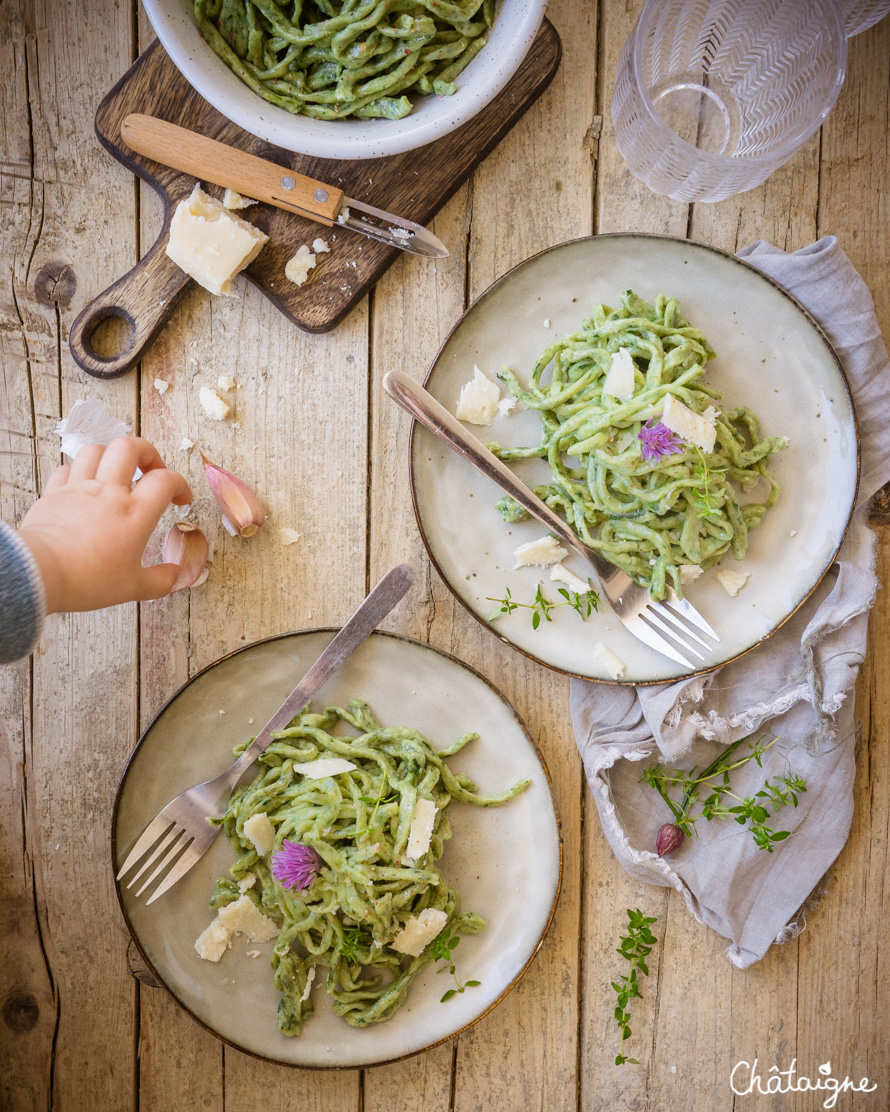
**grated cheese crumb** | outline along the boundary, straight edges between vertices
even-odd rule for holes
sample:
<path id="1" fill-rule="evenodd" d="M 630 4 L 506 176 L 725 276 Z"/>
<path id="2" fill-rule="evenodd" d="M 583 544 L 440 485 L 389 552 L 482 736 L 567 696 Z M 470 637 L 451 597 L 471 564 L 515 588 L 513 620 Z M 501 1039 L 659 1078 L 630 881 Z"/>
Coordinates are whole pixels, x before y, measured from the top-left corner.
<path id="1" fill-rule="evenodd" d="M 610 649 L 600 640 L 596 645 L 594 651 L 594 658 L 604 665 L 610 675 L 614 679 L 619 679 L 623 677 L 625 673 L 626 667 L 625 663 Z"/>
<path id="2" fill-rule="evenodd" d="M 194 442 L 187 437 L 183 437 L 180 446 L 180 450 L 184 451 L 188 451 L 194 447 Z"/>
<path id="3" fill-rule="evenodd" d="M 700 565 L 694 564 L 679 564 L 680 580 L 683 584 L 697 580 L 703 574 L 703 570 Z"/>
<path id="4" fill-rule="evenodd" d="M 171 387 L 171 383 L 165 380 L 156 377 L 153 384 L 158 393 L 162 395 L 166 393 Z"/>
<path id="5" fill-rule="evenodd" d="M 735 597 L 744 586 L 750 577 L 750 573 L 739 572 L 731 569 L 718 571 L 717 578 L 730 596 Z"/>
<path id="6" fill-rule="evenodd" d="M 219 375 L 217 382 L 217 387 L 225 392 L 232 390 L 235 386 L 235 381 L 232 377 L 224 375 Z"/>
<path id="7" fill-rule="evenodd" d="M 301 286 L 306 280 L 310 270 L 316 266 L 316 257 L 306 245 L 302 245 L 295 254 L 287 263 L 285 267 L 285 276 L 297 286 Z"/>
<path id="8" fill-rule="evenodd" d="M 291 528 L 283 528 L 279 530 L 282 546 L 288 546 L 297 543 L 300 538 L 300 534 L 295 530 Z"/>
<path id="9" fill-rule="evenodd" d="M 568 551 L 560 545 L 558 541 L 552 536 L 548 535 L 515 548 L 513 555 L 517 559 L 514 568 L 525 566 L 537 566 L 544 567 L 559 563 L 568 555 Z"/>
<path id="10" fill-rule="evenodd" d="M 245 196 L 232 189 L 226 188 L 223 197 L 223 205 L 230 210 L 242 210 L 257 204 L 256 200 Z"/>
<path id="11" fill-rule="evenodd" d="M 224 419 L 230 411 L 230 408 L 210 387 L 202 386 L 199 391 L 199 400 L 201 405 L 207 414 L 211 419 L 219 421 Z"/>
<path id="12" fill-rule="evenodd" d="M 330 252 L 330 247 L 326 240 L 320 237 L 314 240 L 312 244 L 312 250 L 317 254 Z"/>

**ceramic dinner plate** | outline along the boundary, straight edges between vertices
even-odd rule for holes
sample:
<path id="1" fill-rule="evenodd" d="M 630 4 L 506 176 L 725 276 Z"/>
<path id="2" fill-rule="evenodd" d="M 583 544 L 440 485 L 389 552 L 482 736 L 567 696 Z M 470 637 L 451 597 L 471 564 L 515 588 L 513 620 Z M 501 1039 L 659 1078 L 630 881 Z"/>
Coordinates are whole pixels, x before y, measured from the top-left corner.
<path id="1" fill-rule="evenodd" d="M 427 376 L 427 389 L 453 413 L 462 387 L 477 365 L 492 379 L 506 365 L 526 384 L 536 359 L 552 341 L 577 330 L 595 303 L 618 306 L 620 293 L 630 288 L 651 303 L 661 293 L 677 297 L 684 317 L 704 332 L 718 356 L 709 365 L 707 380 L 722 391 L 727 405 L 747 404 L 759 417 L 764 435 L 787 436 L 791 444 L 770 464 L 781 486 L 781 498 L 750 536 L 748 554 L 741 565 L 728 556 L 719 567 L 747 571 L 751 577 L 736 598 L 730 598 L 712 570 L 688 586 L 687 597 L 719 634 L 722 642 L 698 670 L 709 670 L 752 649 L 778 629 L 815 588 L 831 564 L 843 538 L 855 500 L 859 468 L 858 433 L 849 389 L 837 358 L 817 324 L 788 293 L 746 263 L 712 248 L 663 236 L 607 235 L 568 242 L 534 256 L 499 279 L 468 309 L 445 342 Z M 411 444 L 411 479 L 417 519 L 431 559 L 457 598 L 484 624 L 508 588 L 514 601 L 531 603 L 540 581 L 545 597 L 561 602 L 547 568 L 514 568 L 514 549 L 547 533 L 535 520 L 506 525 L 493 506 L 502 493 L 425 429 L 415 424 Z M 626 665 L 625 683 L 647 683 L 672 679 L 689 673 L 629 634 L 604 603 L 585 622 L 566 606 L 533 630 L 530 611 L 521 609 L 488 623 L 502 639 L 542 664 L 593 681 L 611 679 L 593 654 L 598 641 L 604 642 Z M 506 446 L 539 444 L 541 433 L 538 415 L 529 410 L 498 415 L 490 428 L 467 426 L 482 441 Z M 547 462 L 535 459 L 512 464 L 530 487 L 550 481 Z M 590 575 L 582 558 L 572 553 L 564 564 L 583 579 Z"/>
<path id="2" fill-rule="evenodd" d="M 200 959 L 193 945 L 214 915 L 207 905 L 217 878 L 226 875 L 235 855 L 224 835 L 179 883 L 149 907 L 119 886 L 119 897 L 130 931 L 153 971 L 183 1007 L 212 1032 L 242 1051 L 301 1068 L 359 1067 L 403 1058 L 452 1037 L 483 1016 L 512 987 L 539 948 L 550 923 L 561 880 L 561 839 L 547 771 L 524 724 L 499 692 L 471 668 L 425 644 L 377 632 L 358 649 L 321 691 L 313 706 L 344 705 L 354 696 L 366 700 L 381 724 L 416 727 L 441 748 L 469 730 L 481 736 L 448 761 L 453 769 L 469 774 L 483 793 L 496 794 L 525 776 L 532 780 L 530 788 L 502 807 L 478 808 L 453 802 L 449 810 L 453 833 L 439 866 L 461 897 L 462 910 L 476 910 L 488 923 L 480 935 L 464 937 L 455 956 L 461 978 L 482 982 L 441 1004 L 446 979 L 430 963 L 412 984 L 406 1003 L 390 1020 L 359 1031 L 333 1014 L 320 977 L 312 992 L 316 1010 L 296 1039 L 279 1032 L 269 958 L 274 942 L 256 946 L 239 937 L 217 965 Z M 114 813 L 113 844 L 115 871 L 149 820 L 179 791 L 218 774 L 232 759 L 232 746 L 252 736 L 279 706 L 333 637 L 334 630 L 311 630 L 270 639 L 242 649 L 202 671 L 171 699 L 143 734 L 122 778 Z"/>

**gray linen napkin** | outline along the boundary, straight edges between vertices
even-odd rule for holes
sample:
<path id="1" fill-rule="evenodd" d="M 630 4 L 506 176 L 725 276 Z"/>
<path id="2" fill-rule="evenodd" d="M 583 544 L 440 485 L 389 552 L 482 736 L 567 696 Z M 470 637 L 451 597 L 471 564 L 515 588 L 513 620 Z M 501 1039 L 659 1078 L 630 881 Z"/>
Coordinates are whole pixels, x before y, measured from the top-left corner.
<path id="1" fill-rule="evenodd" d="M 853 393 L 861 434 L 862 468 L 857 508 L 836 562 L 813 595 L 784 627 L 753 653 L 704 677 L 639 688 L 572 681 L 571 710 L 576 738 L 606 837 L 623 867 L 636 878 L 679 890 L 693 915 L 730 940 L 729 959 L 743 969 L 763 957 L 771 943 L 785 941 L 804 929 L 800 910 L 845 843 L 851 823 L 855 740 L 854 683 L 866 649 L 867 618 L 878 584 L 874 574 L 876 540 L 865 519 L 868 500 L 890 477 L 890 437 L 883 432 L 890 406 L 890 367 L 869 291 L 833 236 L 790 254 L 760 240 L 738 254 L 791 292 L 822 326 L 844 366 Z M 643 767 L 656 759 L 704 767 L 731 741 L 760 730 L 781 739 L 764 757 L 762 770 L 752 761 L 733 774 L 733 790 L 745 795 L 758 789 L 765 777 L 793 771 L 808 782 L 797 809 L 786 807 L 775 817 L 774 826 L 793 833 L 771 853 L 758 849 L 747 830 L 731 821 L 698 822 L 696 836 L 673 855 L 659 859 L 654 851 L 655 832 L 672 817 L 653 789 L 639 782 Z"/>

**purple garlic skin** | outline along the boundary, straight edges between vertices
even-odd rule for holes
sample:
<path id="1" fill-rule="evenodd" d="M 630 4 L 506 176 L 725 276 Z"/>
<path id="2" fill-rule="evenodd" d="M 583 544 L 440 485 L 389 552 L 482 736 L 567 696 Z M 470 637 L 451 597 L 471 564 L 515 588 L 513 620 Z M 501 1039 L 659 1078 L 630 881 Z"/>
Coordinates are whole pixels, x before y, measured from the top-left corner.
<path id="1" fill-rule="evenodd" d="M 659 828 L 656 838 L 656 851 L 658 856 L 662 857 L 670 854 L 679 848 L 685 840 L 685 835 L 682 829 L 674 824 L 666 823 Z"/>

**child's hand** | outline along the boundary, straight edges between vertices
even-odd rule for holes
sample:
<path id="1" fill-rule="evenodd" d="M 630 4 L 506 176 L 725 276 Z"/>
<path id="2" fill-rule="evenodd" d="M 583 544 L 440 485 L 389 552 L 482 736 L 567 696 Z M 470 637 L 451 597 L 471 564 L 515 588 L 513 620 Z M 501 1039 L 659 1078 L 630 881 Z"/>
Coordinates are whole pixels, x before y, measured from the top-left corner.
<path id="1" fill-rule="evenodd" d="M 191 502 L 191 491 L 183 476 L 166 468 L 155 447 L 142 438 L 118 438 L 107 447 L 86 444 L 72 463 L 53 472 L 42 495 L 28 511 L 18 532 L 39 566 L 45 588 L 47 613 L 95 610 L 127 601 L 157 599 L 169 593 L 181 568 L 170 563 L 144 568 L 141 561 L 149 538 L 168 504 L 185 505 Z M 134 486 L 132 479 L 138 467 L 144 474 Z"/>

